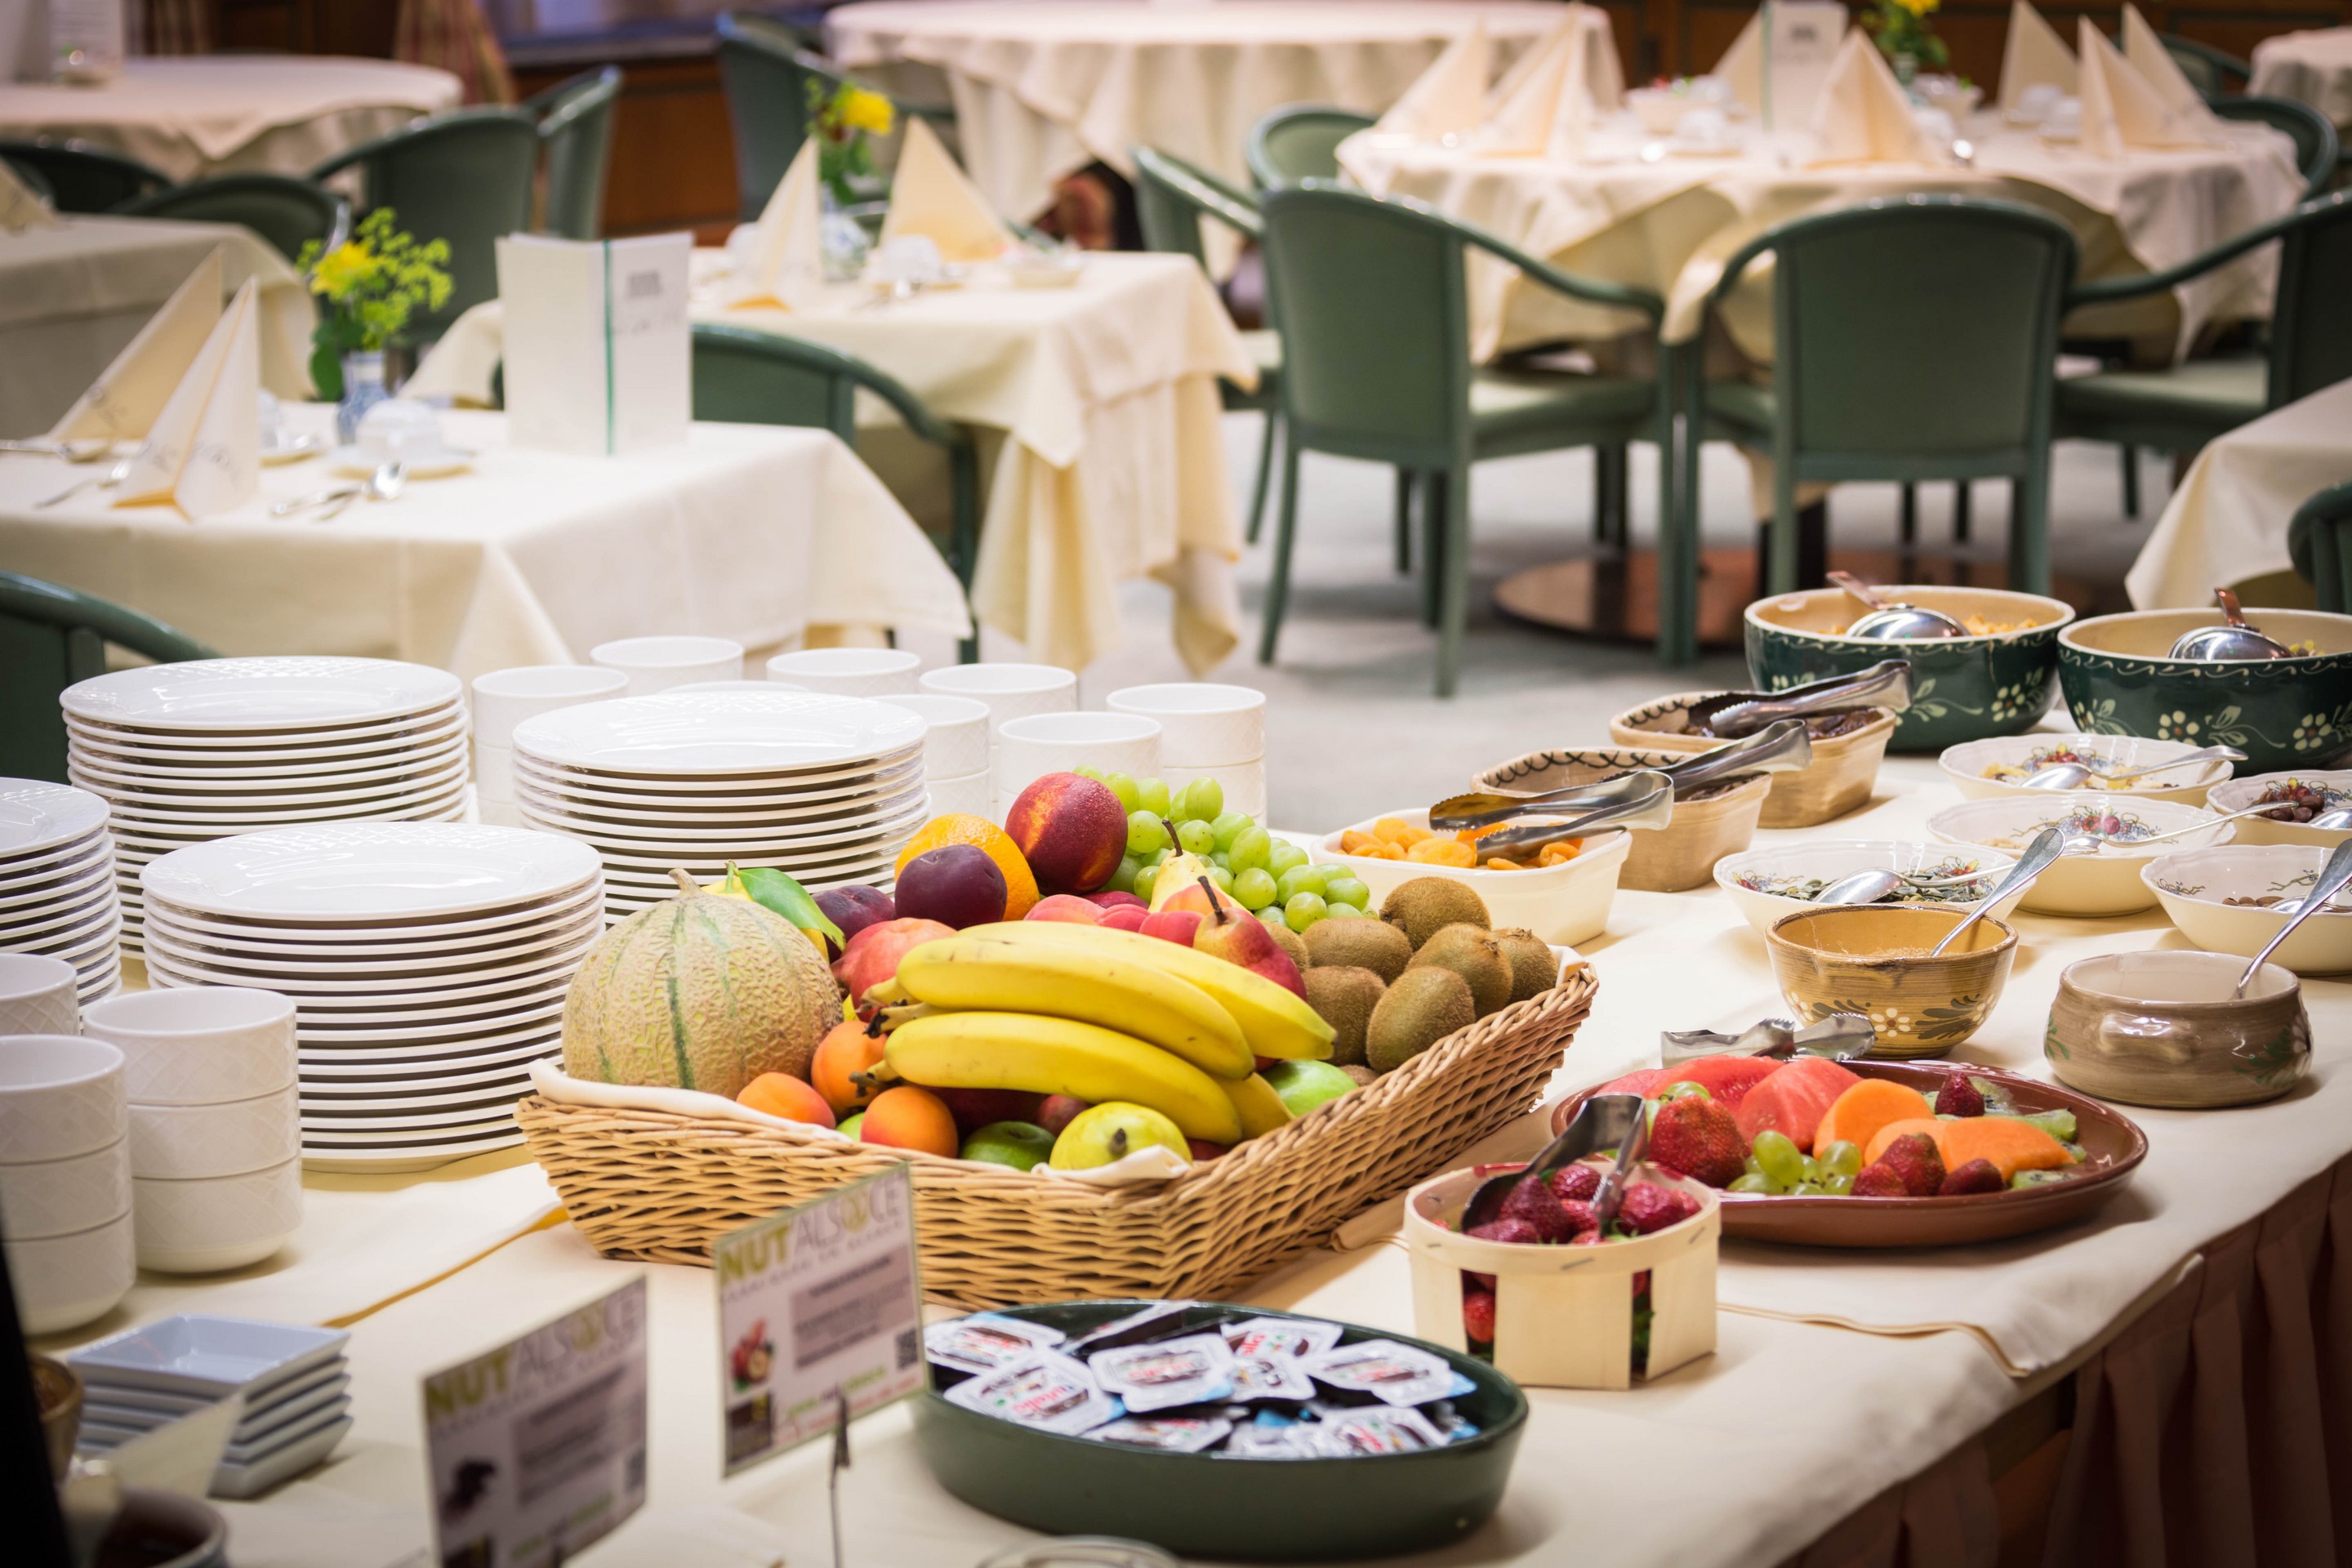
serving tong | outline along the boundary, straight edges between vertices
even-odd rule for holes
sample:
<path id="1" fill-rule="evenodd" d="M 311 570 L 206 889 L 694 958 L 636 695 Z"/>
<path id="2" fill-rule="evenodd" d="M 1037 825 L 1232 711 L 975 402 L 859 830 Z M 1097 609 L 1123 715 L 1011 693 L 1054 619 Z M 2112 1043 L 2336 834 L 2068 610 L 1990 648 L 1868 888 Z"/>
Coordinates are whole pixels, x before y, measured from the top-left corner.
<path id="1" fill-rule="evenodd" d="M 1610 804 L 1615 797 L 1604 793 L 1608 785 L 1637 773 L 1663 774 L 1678 794 L 1743 773 L 1797 771 L 1811 762 L 1811 742 L 1802 721 L 1788 720 L 1730 744 L 1663 766 L 1633 769 L 1600 780 L 1538 793 L 1472 792 L 1443 799 L 1431 808 L 1429 821 L 1433 831 L 1450 832 L 1476 829 L 1534 813 L 1553 813 L 1560 808 Z"/>
<path id="2" fill-rule="evenodd" d="M 2216 587 L 2213 598 L 2224 616 L 2224 626 L 2195 628 L 2179 636 L 2169 650 L 2170 658 L 2205 661 L 2262 661 L 2295 657 L 2291 647 L 2246 624 L 2235 594 L 2227 588 Z"/>
<path id="3" fill-rule="evenodd" d="M 1615 1148 L 1618 1161 L 1595 1195 L 1594 1207 L 1599 1215 L 1613 1184 L 1617 1202 L 1622 1205 L 1624 1175 L 1647 1142 L 1648 1127 L 1642 1097 L 1632 1094 L 1607 1094 L 1590 1097 L 1559 1136 L 1524 1167 L 1488 1178 L 1474 1189 L 1462 1212 L 1461 1228 L 1465 1232 L 1497 1218 L 1511 1192 L 1525 1179 L 1541 1179 L 1601 1150 Z"/>
<path id="4" fill-rule="evenodd" d="M 1770 692 L 1730 692 L 1709 698 L 1684 710 L 1687 723 L 1694 728 L 1704 725 L 1718 739 L 1732 740 L 1749 735 L 1781 719 L 1808 717 L 1872 706 L 1902 711 L 1910 706 L 1911 671 L 1908 659 L 1888 658 L 1861 671 Z"/>
<path id="5" fill-rule="evenodd" d="M 1636 830 L 1664 828 L 1673 816 L 1675 782 L 1660 769 L 1637 769 L 1582 788 L 1568 805 L 1589 808 L 1559 820 L 1528 823 L 1484 833 L 1475 844 L 1482 858 L 1490 850 L 1531 848 L 1616 825 Z M 1495 798 L 1508 802 L 1508 808 L 1468 823 L 1479 826 L 1532 813 L 1558 816 L 1559 806 L 1538 798 L 1517 799 L 1507 797 L 1457 797 L 1454 799 Z M 1430 819 L 1433 832 L 1461 831 L 1445 827 L 1433 809 Z"/>
<path id="6" fill-rule="evenodd" d="M 1948 615 L 1923 606 L 1888 600 L 1864 581 L 1848 572 L 1833 570 L 1824 574 L 1829 581 L 1865 605 L 1867 613 L 1848 626 L 1843 635 L 1852 637 L 1878 640 L 1909 640 L 1960 637 L 1971 635 L 1964 625 Z"/>
<path id="7" fill-rule="evenodd" d="M 1788 1059 L 1799 1055 L 1817 1056 L 1840 1062 L 1864 1057 L 1875 1045 L 1875 1028 L 1865 1016 L 1835 1013 L 1801 1026 L 1784 1017 L 1767 1017 L 1737 1036 L 1706 1030 L 1661 1031 L 1661 1065 L 1670 1067 L 1702 1057 L 1724 1055 Z"/>

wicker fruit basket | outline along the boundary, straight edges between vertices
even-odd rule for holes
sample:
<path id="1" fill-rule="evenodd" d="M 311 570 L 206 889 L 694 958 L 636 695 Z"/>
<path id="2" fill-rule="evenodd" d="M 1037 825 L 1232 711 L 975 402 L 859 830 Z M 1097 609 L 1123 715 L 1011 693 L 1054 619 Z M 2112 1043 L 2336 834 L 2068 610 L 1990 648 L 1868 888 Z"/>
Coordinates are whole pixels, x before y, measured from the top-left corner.
<path id="1" fill-rule="evenodd" d="M 925 1295 L 965 1308 L 1109 1297 L 1222 1298 L 1321 1241 L 1350 1217 L 1447 1167 L 1479 1141 L 1534 1107 L 1590 1008 L 1598 983 L 1580 966 L 1557 987 L 1452 1035 L 1393 1073 L 1165 1184 L 1109 1190 L 999 1167 L 677 1113 L 562 1105 L 534 1095 L 519 1101 L 515 1115 L 574 1224 L 604 1256 L 707 1266 L 712 1238 L 904 1161 L 912 1163 Z"/>

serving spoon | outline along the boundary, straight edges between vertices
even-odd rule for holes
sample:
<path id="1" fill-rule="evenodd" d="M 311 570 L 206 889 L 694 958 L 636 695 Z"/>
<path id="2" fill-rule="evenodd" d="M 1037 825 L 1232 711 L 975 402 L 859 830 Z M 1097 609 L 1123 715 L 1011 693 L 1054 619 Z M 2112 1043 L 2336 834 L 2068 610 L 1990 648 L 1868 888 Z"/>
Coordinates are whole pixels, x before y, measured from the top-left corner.
<path id="1" fill-rule="evenodd" d="M 2101 847 L 2111 845 L 2130 848 L 2200 832 L 2215 825 L 2276 810 L 2276 804 L 2256 805 L 2208 818 L 2203 821 L 2136 838 L 2125 839 L 2083 830 L 2066 831 L 2063 852 L 2072 856 L 2086 848 L 2095 853 Z M 2338 808 L 2302 826 L 2352 826 L 2352 812 Z M 2325 817 L 2342 816 L 2343 824 L 2326 824 Z"/>
<path id="2" fill-rule="evenodd" d="M 2220 759 L 2236 763 L 2247 760 L 2245 752 L 2225 745 L 2205 747 L 2166 763 L 2099 775 L 2081 763 L 2053 763 L 2036 770 L 2019 787 L 2036 790 L 2059 791 L 2076 789 L 2095 780 L 2105 785 L 2187 766 Z"/>
<path id="3" fill-rule="evenodd" d="M 1694 730 L 1703 726 L 1718 739 L 1730 740 L 1746 736 L 1784 718 L 1813 716 L 1875 706 L 1900 712 L 1910 706 L 1910 666 L 1907 658 L 1884 658 L 1864 670 L 1771 692 L 1728 692 L 1706 699 L 1684 710 L 1686 726 Z"/>
<path id="4" fill-rule="evenodd" d="M 1957 618 L 1929 608 L 1888 600 L 1853 574 L 1834 569 L 1825 574 L 1828 580 L 1864 605 L 1869 612 L 1848 626 L 1843 635 L 1852 637 L 1877 640 L 1906 640 L 1963 637 L 1971 635 Z"/>
<path id="5" fill-rule="evenodd" d="M 2208 661 L 2260 661 L 2296 657 L 2287 646 L 2247 625 L 2235 595 L 2228 588 L 2215 588 L 2214 597 L 2224 616 L 2224 626 L 2195 628 L 2179 636 L 2169 649 L 2170 658 Z"/>
<path id="6" fill-rule="evenodd" d="M 2233 988 L 2233 998 L 2243 996 L 2246 989 L 2263 964 L 2302 922 L 2326 907 L 2328 901 L 2352 881 L 2352 839 L 2337 844 L 2315 878 L 2311 893 L 2297 901 L 2288 920 L 2254 957 Z"/>
<path id="7" fill-rule="evenodd" d="M 1811 744 L 1802 721 L 1788 719 L 1738 742 L 1662 766 L 1625 771 L 1664 773 L 1679 793 L 1741 773 L 1797 771 L 1811 763 Z M 1479 791 L 1455 795 L 1436 803 L 1430 810 L 1429 824 L 1433 831 L 1449 832 L 1478 828 L 1528 814 L 1606 801 L 1594 792 L 1625 775 L 1624 772 L 1603 779 L 1533 794 Z"/>
<path id="8" fill-rule="evenodd" d="M 1862 905 L 1875 903 L 1900 886 L 1932 888 L 1965 885 L 1984 880 L 1988 872 L 1937 878 L 1927 878 L 1882 868 L 1855 872 L 1827 884 L 1811 902 L 1817 904 Z"/>
<path id="9" fill-rule="evenodd" d="M 1962 934 L 2011 892 L 2023 889 L 2063 854 L 2064 837 L 2055 826 L 2043 828 L 2037 834 L 2000 882 L 1930 951 L 1929 957 L 1940 956 Z"/>
<path id="10" fill-rule="evenodd" d="M 1540 1179 L 1601 1149 L 1616 1147 L 1622 1156 L 1637 1127 L 1646 1131 L 1643 1098 L 1633 1094 L 1607 1094 L 1589 1097 L 1559 1135 L 1523 1168 L 1487 1178 L 1472 1192 L 1461 1215 L 1461 1229 L 1465 1232 L 1496 1219 L 1512 1191 L 1525 1179 Z"/>

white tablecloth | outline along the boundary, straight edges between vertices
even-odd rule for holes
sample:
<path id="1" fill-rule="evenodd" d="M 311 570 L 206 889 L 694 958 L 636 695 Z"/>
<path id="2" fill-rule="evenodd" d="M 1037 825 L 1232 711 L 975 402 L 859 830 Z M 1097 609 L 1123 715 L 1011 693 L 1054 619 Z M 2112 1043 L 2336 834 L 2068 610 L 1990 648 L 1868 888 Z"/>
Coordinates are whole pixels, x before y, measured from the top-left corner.
<path id="1" fill-rule="evenodd" d="M 2352 128 L 2352 26 L 2275 35 L 2256 44 L 2252 58 L 2252 75 L 2247 90 L 2250 94 L 2284 97 L 2302 101 L 2320 110 L 2340 128 Z"/>
<path id="2" fill-rule="evenodd" d="M 954 575 L 898 503 L 840 440 L 823 430 L 697 424 L 686 446 L 614 458 L 579 458 L 506 447 L 503 416 L 457 411 L 443 418 L 448 439 L 480 455 L 467 472 L 411 481 L 397 502 L 358 504 L 330 523 L 268 517 L 268 506 L 337 482 L 323 458 L 263 470 L 262 495 L 233 513 L 190 524 L 172 507 L 110 508 L 96 491 L 39 511 L 33 503 L 88 472 L 43 457 L 0 458 L 0 562 L 148 613 L 229 654 L 317 653 L 410 659 L 471 675 L 516 665 L 580 661 L 596 643 L 630 636 L 691 632 L 730 637 L 753 649 L 778 644 L 816 625 L 912 626 L 960 636 L 968 626 Z M 310 405 L 289 411 L 299 428 L 331 431 L 331 409 Z"/>
<path id="3" fill-rule="evenodd" d="M 114 80 L 92 87 L 0 81 L 0 139 L 74 138 L 135 158 L 180 182 L 234 171 L 300 174 L 342 151 L 393 131 L 421 116 L 454 109 L 463 94 L 459 79 L 436 68 L 380 59 L 294 55 L 131 58 Z"/>
<path id="4" fill-rule="evenodd" d="M 2322 389 L 2207 444 L 2168 503 L 2125 580 L 2133 605 L 2142 609 L 2200 607 L 2210 604 L 2213 586 L 2291 570 L 2287 530 L 2294 511 L 2315 492 L 2352 478 L 2352 381 Z"/>
<path id="5" fill-rule="evenodd" d="M 1198 672 L 1223 659 L 1238 637 L 1240 616 L 1232 568 L 1241 545 L 1218 428 L 1218 377 L 1255 380 L 1245 349 L 1199 267 L 1182 256 L 1090 254 L 1078 284 L 1065 289 L 1014 289 L 994 268 L 982 268 L 966 288 L 929 290 L 903 302 L 877 306 L 855 286 L 841 286 L 807 311 L 697 305 L 697 321 L 740 325 L 827 343 L 864 359 L 908 386 L 939 416 L 1003 435 L 989 486 L 971 603 L 977 619 L 1021 641 L 1031 658 L 1076 669 L 1124 641 L 1116 584 L 1148 574 L 1170 584 L 1178 599 L 1174 627 L 1180 654 Z M 421 364 L 408 390 L 485 401 L 502 350 L 502 319 L 494 301 L 465 314 Z M 861 420 L 884 418 L 878 406 L 861 404 Z"/>
<path id="6" fill-rule="evenodd" d="M 0 234 L 0 437 L 34 436 L 50 429 L 215 247 L 225 247 L 224 285 L 231 294 L 249 277 L 261 280 L 260 343 L 265 384 L 283 397 L 309 396 L 308 360 L 314 314 L 301 279 L 279 253 L 242 226 L 152 219 L 68 216 L 56 226 Z"/>

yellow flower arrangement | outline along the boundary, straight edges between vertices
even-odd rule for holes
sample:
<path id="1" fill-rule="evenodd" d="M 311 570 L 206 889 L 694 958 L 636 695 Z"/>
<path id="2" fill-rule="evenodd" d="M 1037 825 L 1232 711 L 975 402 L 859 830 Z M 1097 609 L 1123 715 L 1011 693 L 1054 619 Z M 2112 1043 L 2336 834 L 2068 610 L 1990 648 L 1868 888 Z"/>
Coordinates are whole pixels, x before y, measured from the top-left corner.
<path id="1" fill-rule="evenodd" d="M 820 179 L 837 204 L 846 206 L 872 197 L 880 183 L 867 137 L 890 134 L 896 121 L 895 105 L 883 95 L 845 81 L 829 88 L 822 79 L 808 79 L 809 134 L 817 144 Z"/>
<path id="2" fill-rule="evenodd" d="M 306 245 L 296 260 L 311 293 L 320 301 L 310 367 L 313 383 L 322 397 L 341 397 L 342 354 L 383 349 L 404 331 L 416 308 L 438 309 L 447 301 L 453 286 L 446 269 L 450 250 L 445 238 L 421 243 L 395 229 L 394 209 L 380 206 L 363 219 L 352 237 L 327 252 L 316 239 Z"/>
<path id="3" fill-rule="evenodd" d="M 880 94 L 852 86 L 846 89 L 840 114 L 845 124 L 852 128 L 882 136 L 890 134 L 895 125 L 895 109 L 891 101 Z"/>
<path id="4" fill-rule="evenodd" d="M 1876 0 L 1874 9 L 1863 18 L 1863 26 L 1872 34 L 1879 50 L 1894 63 L 1907 83 L 1910 68 L 1942 68 L 1949 60 L 1946 45 L 1929 27 L 1926 18 L 1939 8 L 1940 0 Z"/>

